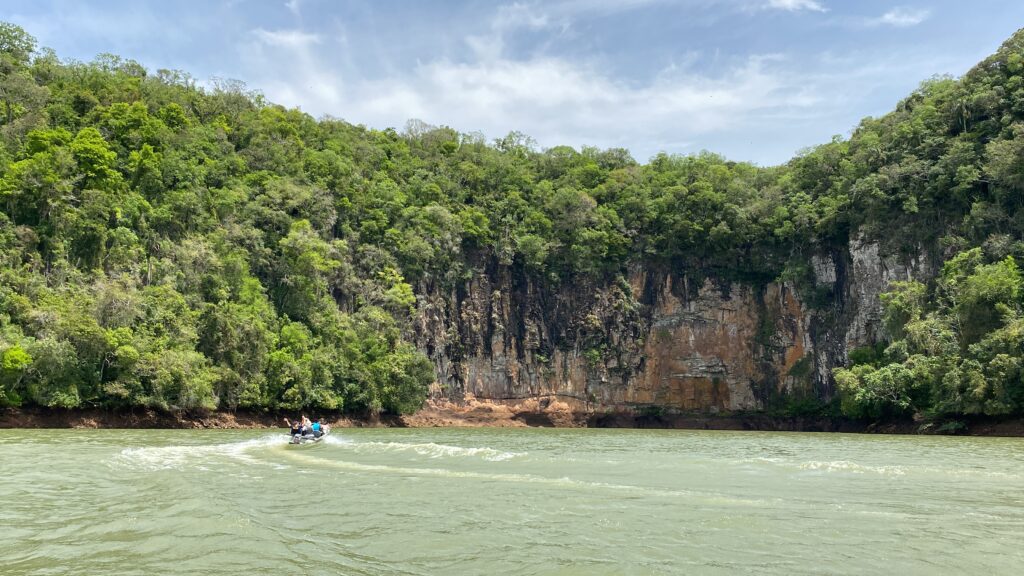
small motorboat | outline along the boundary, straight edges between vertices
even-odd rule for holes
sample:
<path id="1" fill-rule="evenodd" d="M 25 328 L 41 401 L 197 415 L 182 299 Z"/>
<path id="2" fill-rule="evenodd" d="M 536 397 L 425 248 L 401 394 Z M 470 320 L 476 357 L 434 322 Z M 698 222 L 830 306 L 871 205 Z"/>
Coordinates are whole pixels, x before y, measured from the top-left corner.
<path id="1" fill-rule="evenodd" d="M 306 434 L 299 434 L 291 435 L 290 438 L 289 444 L 294 445 L 317 443 L 321 441 L 329 434 L 330 429 L 325 430 L 318 436 L 312 433 Z"/>

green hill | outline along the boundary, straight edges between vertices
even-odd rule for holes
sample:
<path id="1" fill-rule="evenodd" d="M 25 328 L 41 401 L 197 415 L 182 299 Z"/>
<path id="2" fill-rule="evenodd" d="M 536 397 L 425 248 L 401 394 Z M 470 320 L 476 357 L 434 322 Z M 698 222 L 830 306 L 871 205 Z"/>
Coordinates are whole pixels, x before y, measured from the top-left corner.
<path id="1" fill-rule="evenodd" d="M 474 275 L 507 268 L 552 290 L 581 283 L 614 285 L 633 267 L 670 269 L 759 287 L 780 279 L 796 287 L 813 306 L 832 307 L 842 295 L 815 285 L 811 257 L 845 246 L 857 235 L 875 239 L 888 255 L 930 250 L 944 261 L 938 276 L 894 284 L 884 297 L 886 338 L 870 349 L 853 350 L 834 376 L 845 413 L 858 416 L 1024 413 L 1022 281 L 1017 263 L 1024 255 L 1024 35 L 1019 33 L 961 79 L 930 79 L 883 118 L 864 120 L 851 136 L 813 148 L 783 166 L 763 168 L 704 153 L 694 156 L 659 155 L 642 166 L 623 150 L 537 148 L 518 132 L 489 143 L 476 136 L 411 121 L 404 131 L 371 129 L 276 106 L 232 82 L 204 88 L 184 72 L 146 70 L 136 62 L 105 54 L 90 63 L 63 61 L 15 25 L 0 25 L 0 406 L 315 409 L 403 413 L 418 409 L 435 377 L 435 355 L 416 337 L 429 314 L 423 294 L 457 294 Z M 819 389 L 817 401 L 831 401 L 827 386 Z"/>

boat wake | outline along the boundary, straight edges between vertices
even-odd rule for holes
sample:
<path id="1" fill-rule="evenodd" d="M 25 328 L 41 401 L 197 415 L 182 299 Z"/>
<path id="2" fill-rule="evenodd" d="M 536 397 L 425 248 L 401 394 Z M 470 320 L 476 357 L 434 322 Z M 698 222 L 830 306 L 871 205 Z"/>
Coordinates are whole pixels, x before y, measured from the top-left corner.
<path id="1" fill-rule="evenodd" d="M 620 498 L 647 498 L 652 497 L 689 500 L 706 504 L 740 507 L 763 506 L 768 502 L 762 499 L 737 497 L 714 492 L 612 483 L 571 478 L 566 476 L 552 477 L 526 473 L 510 473 L 374 464 L 329 459 L 304 451 L 289 451 L 284 455 L 299 468 L 329 468 L 343 472 L 358 474 L 363 473 L 446 478 L 488 483 L 495 482 L 518 484 L 536 484 L 564 490 L 605 493 Z"/>
<path id="2" fill-rule="evenodd" d="M 224 458 L 251 464 L 276 464 L 254 457 L 252 452 L 272 447 L 284 447 L 288 441 L 287 435 L 275 434 L 254 439 L 236 442 L 207 445 L 181 445 L 129 448 L 123 449 L 114 459 L 115 464 L 130 468 L 153 471 L 191 468 L 207 470 L 215 459 Z"/>
<path id="3" fill-rule="evenodd" d="M 480 458 L 487 461 L 496 462 L 526 456 L 526 452 L 508 452 L 486 447 L 463 447 L 432 443 L 371 442 L 358 442 L 336 436 L 330 436 L 325 439 L 325 444 L 337 446 L 359 454 L 412 452 L 416 454 L 434 459 L 443 458 Z"/>
<path id="4" fill-rule="evenodd" d="M 227 443 L 125 448 L 113 459 L 113 465 L 135 469 L 152 471 L 188 468 L 206 470 L 218 465 L 226 459 L 241 463 L 270 465 L 276 467 L 286 467 L 279 458 L 258 457 L 261 450 L 288 448 L 289 437 L 284 434 L 274 434 L 253 439 Z M 359 442 L 336 435 L 330 435 L 317 444 L 362 455 L 396 453 L 412 453 L 432 459 L 450 458 L 467 459 L 477 458 L 491 462 L 498 462 L 526 456 L 526 452 L 508 452 L 486 447 L 463 447 L 432 443 L 373 442 Z"/>

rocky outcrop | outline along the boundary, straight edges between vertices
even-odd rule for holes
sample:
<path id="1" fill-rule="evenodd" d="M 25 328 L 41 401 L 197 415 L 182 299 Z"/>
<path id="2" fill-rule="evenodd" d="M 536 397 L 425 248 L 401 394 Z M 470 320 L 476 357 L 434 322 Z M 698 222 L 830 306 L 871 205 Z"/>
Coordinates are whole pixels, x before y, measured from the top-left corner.
<path id="1" fill-rule="evenodd" d="M 458 402 L 470 398 L 512 405 L 534 398 L 540 410 L 557 401 L 575 411 L 689 411 L 710 413 L 761 409 L 789 394 L 812 395 L 827 401 L 833 395 L 832 368 L 845 364 L 850 350 L 876 342 L 883 337 L 879 296 L 892 281 L 927 277 L 933 272 L 927 257 L 901 258 L 881 255 L 879 245 L 858 237 L 845 249 L 812 256 L 813 285 L 799 286 L 785 281 L 756 285 L 705 277 L 699 280 L 685 271 L 636 268 L 625 278 L 605 284 L 551 285 L 513 267 L 490 263 L 466 282 L 448 293 L 421 285 L 419 314 L 415 323 L 416 340 L 435 363 L 439 379 L 433 397 Z"/>
<path id="2" fill-rule="evenodd" d="M 882 319 L 882 308 L 879 295 L 887 290 L 892 282 L 934 277 L 935 269 L 927 253 L 922 250 L 914 256 L 901 258 L 895 255 L 881 255 L 879 243 L 867 241 L 862 237 L 856 237 L 850 242 L 851 277 L 847 290 L 847 302 L 852 313 L 847 323 L 845 335 L 847 346 L 851 348 L 878 341 L 883 335 Z"/>

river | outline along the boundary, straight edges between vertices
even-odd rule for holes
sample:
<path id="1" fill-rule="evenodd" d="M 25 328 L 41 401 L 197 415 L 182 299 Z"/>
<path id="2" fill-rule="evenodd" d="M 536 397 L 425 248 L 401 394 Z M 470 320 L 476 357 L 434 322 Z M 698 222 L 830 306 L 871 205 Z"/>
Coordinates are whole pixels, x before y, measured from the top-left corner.
<path id="1" fill-rule="evenodd" d="M 287 446 L 285 436 L 264 431 L 2 430 L 0 438 L 0 574 L 268 574 L 587 574 L 1012 574 L 1024 567 L 1024 443 L 1021 439 L 689 431 L 524 429 L 345 429 L 312 446 Z"/>

